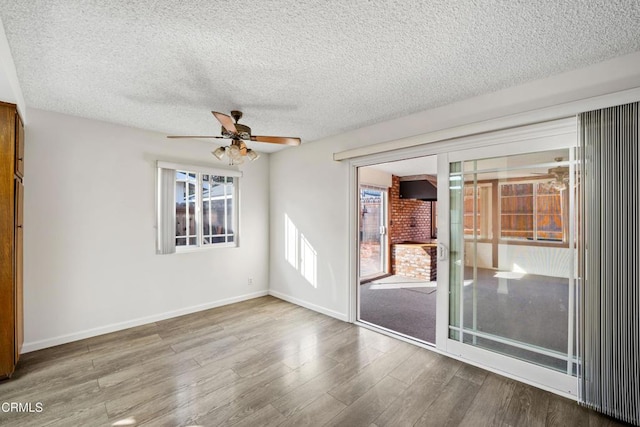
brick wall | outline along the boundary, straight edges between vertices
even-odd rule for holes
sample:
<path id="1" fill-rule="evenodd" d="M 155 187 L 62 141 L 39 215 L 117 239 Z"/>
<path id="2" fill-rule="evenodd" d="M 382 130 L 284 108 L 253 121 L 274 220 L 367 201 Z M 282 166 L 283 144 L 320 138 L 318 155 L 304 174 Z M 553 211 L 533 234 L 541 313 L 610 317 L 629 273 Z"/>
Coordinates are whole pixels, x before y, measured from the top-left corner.
<path id="1" fill-rule="evenodd" d="M 437 280 L 437 271 L 436 248 L 432 247 L 416 245 L 400 245 L 392 245 L 393 274 L 422 280 L 431 281 Z"/>
<path id="2" fill-rule="evenodd" d="M 408 241 L 425 241 L 431 239 L 431 202 L 416 200 L 400 199 L 400 181 L 398 176 L 392 176 L 392 186 L 389 192 L 390 216 L 389 236 L 390 244 Z"/>

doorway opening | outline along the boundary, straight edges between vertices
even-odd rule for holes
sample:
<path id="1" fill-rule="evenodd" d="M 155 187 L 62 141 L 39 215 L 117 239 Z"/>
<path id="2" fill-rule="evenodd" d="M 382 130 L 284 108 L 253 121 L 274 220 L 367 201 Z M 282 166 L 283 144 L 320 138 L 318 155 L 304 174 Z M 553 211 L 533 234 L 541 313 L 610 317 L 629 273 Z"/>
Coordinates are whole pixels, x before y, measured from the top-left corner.
<path id="1" fill-rule="evenodd" d="M 358 296 L 358 320 L 428 344 L 435 345 L 436 327 L 437 260 L 436 255 L 437 236 L 436 219 L 437 197 L 437 155 L 378 164 L 359 168 L 358 173 L 360 193 L 360 215 L 359 262 L 360 282 Z"/>

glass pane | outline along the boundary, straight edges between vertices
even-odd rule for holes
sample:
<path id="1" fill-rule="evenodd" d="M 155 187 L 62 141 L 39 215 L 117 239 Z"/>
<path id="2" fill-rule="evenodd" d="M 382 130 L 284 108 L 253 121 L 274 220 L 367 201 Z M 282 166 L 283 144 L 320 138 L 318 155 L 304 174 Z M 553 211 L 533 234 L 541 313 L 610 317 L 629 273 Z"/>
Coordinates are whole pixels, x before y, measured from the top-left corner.
<path id="1" fill-rule="evenodd" d="M 482 239 L 488 239 L 492 238 L 493 229 L 492 222 L 492 198 L 493 190 L 491 184 L 482 183 L 478 183 L 476 178 L 465 175 L 463 192 L 464 196 L 464 232 L 465 236 L 473 236 L 475 234 Z"/>
<path id="2" fill-rule="evenodd" d="M 233 210 L 234 203 L 233 202 L 234 187 L 232 183 L 227 183 L 225 191 L 226 197 L 226 215 L 224 227 L 224 232 L 230 235 L 234 235 L 234 216 L 235 214 Z M 227 237 L 227 241 L 230 241 Z"/>
<path id="3" fill-rule="evenodd" d="M 176 171 L 176 237 L 176 246 L 182 246 L 191 245 L 191 240 L 186 237 L 196 236 L 196 214 L 195 210 L 196 194 L 196 174 L 191 172 L 181 171 Z"/>
<path id="4" fill-rule="evenodd" d="M 387 191 L 381 189 L 360 187 L 360 244 L 359 248 L 360 266 L 360 278 L 368 278 L 384 274 L 384 265 L 383 260 L 384 252 L 382 246 L 384 239 L 380 232 L 383 221 L 383 211 L 386 207 L 384 202 L 383 191 Z"/>
<path id="5" fill-rule="evenodd" d="M 563 228 L 565 211 L 564 206 L 567 205 L 565 198 L 568 194 L 564 183 L 551 182 L 541 183 L 536 186 L 536 215 L 537 232 L 536 239 L 541 240 L 562 241 L 564 236 Z"/>
<path id="6" fill-rule="evenodd" d="M 210 191 L 211 189 L 209 181 L 209 175 L 203 175 L 202 180 L 202 222 L 203 244 L 209 244 L 210 242 L 209 237 L 211 233 L 211 221 L 210 198 Z"/>
<path id="7" fill-rule="evenodd" d="M 460 327 L 460 300 L 462 284 L 462 254 L 464 240 L 463 217 L 463 197 L 462 176 L 460 172 L 462 166 L 460 162 L 450 164 L 449 190 L 450 206 L 450 247 L 449 262 L 450 270 L 449 275 L 450 279 L 450 326 Z M 454 330 L 450 330 L 450 338 L 456 340 L 460 339 L 459 331 Z"/>
<path id="8" fill-rule="evenodd" d="M 535 203 L 533 183 L 500 183 L 500 199 L 501 225 L 500 223 L 501 230 L 500 237 L 507 239 L 515 239 L 532 240 L 534 236 L 534 211 Z"/>
<path id="9" fill-rule="evenodd" d="M 216 236 L 223 236 L 225 233 L 224 221 L 225 219 L 225 203 L 223 198 L 219 196 L 215 199 L 211 200 L 211 209 L 210 213 L 211 221 L 211 235 Z M 224 238 L 220 239 L 217 238 L 212 240 L 212 243 L 217 243 L 224 240 Z M 218 190 L 224 188 L 218 184 L 215 188 Z"/>
<path id="10" fill-rule="evenodd" d="M 212 175 L 203 175 L 203 200 L 202 204 L 203 220 L 203 235 L 207 238 L 203 240 L 205 244 L 223 243 L 227 241 L 233 241 L 227 239 L 227 233 L 233 233 L 233 178 L 229 177 Z"/>
<path id="11" fill-rule="evenodd" d="M 196 234 L 196 187 L 195 183 L 190 182 L 188 185 L 188 205 L 187 209 L 188 215 L 188 236 L 195 236 Z M 190 245 L 195 243 L 191 243 L 192 239 L 189 239 Z M 193 241 L 195 242 L 195 238 Z"/>
<path id="12" fill-rule="evenodd" d="M 187 224 L 186 219 L 186 184 L 183 182 L 176 182 L 176 236 L 185 236 Z"/>
<path id="13" fill-rule="evenodd" d="M 204 174 L 200 175 L 193 172 L 183 171 L 177 171 L 176 176 L 176 235 L 181 238 L 176 240 L 176 244 L 182 246 L 194 246 L 233 241 L 233 239 L 228 239 L 228 234 L 233 234 L 234 219 L 235 217 L 233 196 L 234 184 L 234 178 L 230 177 Z"/>
<path id="14" fill-rule="evenodd" d="M 557 177 L 570 175 L 560 173 L 568 162 L 569 150 L 563 149 L 531 154 L 470 161 L 450 164 L 451 241 L 450 266 L 450 326 L 462 328 L 461 333 L 450 329 L 450 338 L 571 374 L 574 370 L 573 355 L 575 345 L 569 343 L 574 336 L 571 325 L 575 323 L 575 301 L 570 299 L 569 289 L 573 285 L 573 248 L 566 243 L 569 202 L 567 183 Z M 498 229 L 500 240 L 486 240 L 489 229 Z M 557 158 L 565 159 L 561 165 L 554 164 Z"/>

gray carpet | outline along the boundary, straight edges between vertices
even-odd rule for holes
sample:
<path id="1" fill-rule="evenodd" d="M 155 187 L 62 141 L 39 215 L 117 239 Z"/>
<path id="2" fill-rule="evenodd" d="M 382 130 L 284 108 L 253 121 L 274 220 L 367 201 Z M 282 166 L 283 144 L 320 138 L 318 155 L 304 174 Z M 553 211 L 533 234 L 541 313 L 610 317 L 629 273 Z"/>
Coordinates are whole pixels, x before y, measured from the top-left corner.
<path id="1" fill-rule="evenodd" d="M 568 280 L 562 278 L 532 275 L 496 278 L 496 270 L 478 269 L 476 330 L 562 353 L 567 351 L 568 311 Z M 431 343 L 435 343 L 436 307 L 436 288 L 431 284 L 397 276 L 390 277 L 360 286 L 360 314 L 361 320 Z M 475 345 L 518 358 L 560 370 L 566 370 L 566 362 L 518 348 L 488 340 L 477 338 Z M 467 286 L 464 291 L 465 328 L 473 329 L 473 289 Z M 471 271 L 467 269 L 464 277 L 472 277 Z M 540 292 L 540 287 L 544 287 L 544 292 Z M 473 341 L 470 337 L 465 343 Z"/>
<path id="2" fill-rule="evenodd" d="M 567 350 L 568 318 L 568 279 L 562 278 L 527 274 L 519 278 L 501 279 L 495 277 L 496 271 L 487 269 L 478 269 L 477 304 L 476 330 L 565 354 Z M 566 370 L 566 362 L 550 357 L 493 341 L 477 338 L 475 344 L 481 347 L 562 371 Z M 473 329 L 472 309 L 473 305 L 473 294 L 470 287 L 466 287 L 464 298 L 465 312 L 464 328 Z M 472 272 L 468 268 L 464 277 L 472 277 Z M 465 342 L 473 341 L 470 336 Z"/>
<path id="3" fill-rule="evenodd" d="M 360 289 L 360 316 L 361 320 L 416 338 L 428 343 L 435 343 L 436 291 L 434 284 L 413 279 L 395 276 L 390 277 L 362 285 Z"/>

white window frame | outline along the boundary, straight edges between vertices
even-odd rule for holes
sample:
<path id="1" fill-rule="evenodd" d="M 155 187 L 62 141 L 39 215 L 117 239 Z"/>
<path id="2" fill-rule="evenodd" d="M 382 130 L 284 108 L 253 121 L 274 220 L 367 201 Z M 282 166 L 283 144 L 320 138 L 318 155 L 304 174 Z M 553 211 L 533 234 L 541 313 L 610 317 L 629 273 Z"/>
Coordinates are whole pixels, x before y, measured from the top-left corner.
<path id="1" fill-rule="evenodd" d="M 499 230 L 498 239 L 503 241 L 528 242 L 534 242 L 547 244 L 551 246 L 554 245 L 561 245 L 565 243 L 565 238 L 569 237 L 564 235 L 562 239 L 540 239 L 538 236 L 538 185 L 546 182 L 549 180 L 541 178 L 542 179 L 528 179 L 506 182 L 500 182 L 498 185 L 498 207 L 499 211 L 498 216 L 498 224 Z M 532 213 L 533 217 L 533 236 L 532 240 L 514 237 L 502 237 L 502 201 L 504 196 L 502 196 L 502 187 L 510 184 L 532 184 L 533 209 Z M 560 211 L 563 223 L 565 219 L 562 210 Z M 506 196 L 510 198 L 514 196 Z M 564 228 L 564 223 L 561 227 Z M 561 206 L 561 209 L 565 208 Z"/>
<path id="2" fill-rule="evenodd" d="M 174 163 L 158 161 L 157 168 L 171 169 L 175 171 L 174 186 L 178 181 L 178 172 L 195 175 L 196 190 L 195 195 L 195 229 L 196 245 L 189 245 L 189 237 L 187 237 L 187 245 L 175 245 L 175 253 L 182 253 L 198 251 L 214 248 L 225 248 L 238 247 L 240 239 L 239 190 L 239 182 L 242 175 L 240 171 Z M 233 242 L 227 242 L 226 239 L 229 235 L 225 234 L 225 241 L 216 243 L 204 243 L 205 237 L 203 227 L 203 211 L 202 207 L 203 201 L 203 175 L 219 176 L 225 177 L 225 180 L 231 178 L 233 186 L 233 190 L 231 194 L 224 194 L 225 199 L 231 197 L 233 213 L 231 219 L 232 222 L 231 227 L 226 226 L 225 229 L 232 229 Z M 226 214 L 227 207 L 225 202 L 225 210 L 224 221 L 226 222 L 228 217 Z M 178 238 L 177 232 L 175 238 Z"/>
<path id="3" fill-rule="evenodd" d="M 488 188 L 493 193 L 493 185 L 489 183 L 476 184 L 472 195 L 474 203 L 474 207 L 471 213 L 472 217 L 476 217 L 473 227 L 475 230 L 470 234 L 464 233 L 464 239 L 473 240 L 476 236 L 475 232 L 478 228 L 477 219 L 479 217 L 483 219 L 485 223 L 491 224 L 491 230 L 484 230 L 486 234 L 477 236 L 478 239 L 485 240 L 492 240 L 495 232 L 493 229 L 492 218 L 492 197 L 490 193 L 489 201 L 483 200 L 485 208 L 484 207 L 484 212 L 477 212 L 477 198 L 478 190 L 482 188 Z M 463 182 L 463 188 L 474 188 L 473 184 L 465 186 Z M 467 214 L 463 207 L 463 217 Z M 463 204 L 464 206 L 464 198 L 469 196 L 463 196 Z"/>

